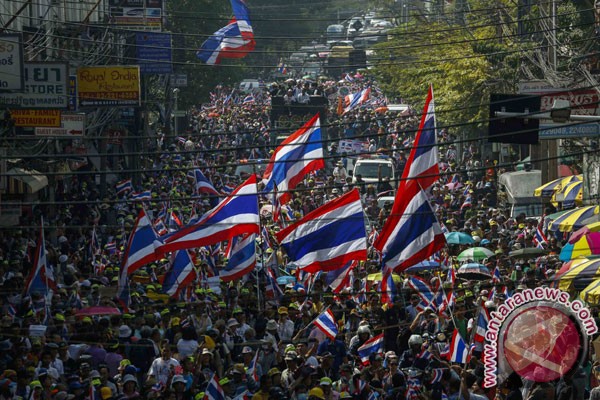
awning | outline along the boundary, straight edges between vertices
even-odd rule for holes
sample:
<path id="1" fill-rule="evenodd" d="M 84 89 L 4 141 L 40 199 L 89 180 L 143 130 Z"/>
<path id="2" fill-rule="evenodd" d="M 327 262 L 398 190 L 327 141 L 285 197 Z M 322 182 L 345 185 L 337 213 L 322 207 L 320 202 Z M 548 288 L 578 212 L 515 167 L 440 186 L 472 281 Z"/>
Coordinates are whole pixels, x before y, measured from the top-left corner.
<path id="1" fill-rule="evenodd" d="M 40 172 L 35 170 L 27 170 L 20 168 L 12 168 L 6 173 L 13 181 L 20 182 L 26 186 L 26 190 L 21 190 L 15 186 L 12 191 L 14 185 L 10 185 L 9 193 L 17 194 L 20 193 L 28 193 L 32 194 L 37 192 L 42 189 L 48 186 L 48 182 L 47 177 Z"/>

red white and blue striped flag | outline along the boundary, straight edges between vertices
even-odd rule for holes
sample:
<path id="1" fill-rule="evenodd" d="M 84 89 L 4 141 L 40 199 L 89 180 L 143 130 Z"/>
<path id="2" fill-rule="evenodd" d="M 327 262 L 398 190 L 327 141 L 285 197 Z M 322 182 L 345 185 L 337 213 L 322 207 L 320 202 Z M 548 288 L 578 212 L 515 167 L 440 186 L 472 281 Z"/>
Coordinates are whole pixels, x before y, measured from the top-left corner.
<path id="1" fill-rule="evenodd" d="M 333 340 L 337 337 L 338 331 L 337 325 L 333 314 L 331 310 L 327 309 L 317 317 L 314 321 L 314 325 L 320 330 L 328 337 Z"/>

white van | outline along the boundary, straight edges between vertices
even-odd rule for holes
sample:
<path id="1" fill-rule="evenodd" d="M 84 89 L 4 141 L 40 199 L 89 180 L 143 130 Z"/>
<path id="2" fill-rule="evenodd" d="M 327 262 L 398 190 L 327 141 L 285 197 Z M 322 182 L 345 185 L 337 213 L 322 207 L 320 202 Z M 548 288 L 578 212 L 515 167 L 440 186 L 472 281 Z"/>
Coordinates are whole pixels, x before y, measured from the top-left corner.
<path id="1" fill-rule="evenodd" d="M 383 155 L 371 155 L 369 156 L 362 156 L 357 159 L 354 165 L 353 176 L 353 181 L 356 181 L 356 176 L 361 175 L 363 180 L 368 184 L 376 184 L 379 182 L 379 178 L 389 178 L 390 183 L 393 187 L 397 187 L 395 167 L 390 157 Z"/>
<path id="2" fill-rule="evenodd" d="M 245 94 L 251 93 L 255 93 L 259 92 L 265 88 L 265 84 L 262 82 L 256 79 L 244 79 L 239 85 L 239 91 Z"/>

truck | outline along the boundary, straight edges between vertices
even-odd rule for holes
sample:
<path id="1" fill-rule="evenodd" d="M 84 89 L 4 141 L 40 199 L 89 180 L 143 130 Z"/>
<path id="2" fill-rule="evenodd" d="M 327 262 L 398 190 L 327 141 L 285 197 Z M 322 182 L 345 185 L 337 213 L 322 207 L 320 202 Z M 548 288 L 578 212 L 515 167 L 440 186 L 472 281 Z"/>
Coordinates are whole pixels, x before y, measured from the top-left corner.
<path id="1" fill-rule="evenodd" d="M 542 182 L 542 175 L 540 170 L 527 169 L 522 171 L 507 172 L 500 175 L 498 179 L 498 203 L 500 207 L 506 211 L 509 211 L 510 217 L 514 218 L 522 213 L 529 218 L 540 218 L 543 214 L 543 205 L 541 197 L 535 197 L 533 194 L 535 188 L 541 186 Z"/>
<path id="2" fill-rule="evenodd" d="M 390 183 L 393 187 L 397 187 L 395 167 L 390 157 L 384 155 L 375 154 L 371 155 L 361 156 L 354 162 L 353 179 L 354 183 L 357 175 L 361 175 L 363 181 L 367 184 L 377 185 L 379 181 L 379 177 L 383 179 L 388 178 Z"/>

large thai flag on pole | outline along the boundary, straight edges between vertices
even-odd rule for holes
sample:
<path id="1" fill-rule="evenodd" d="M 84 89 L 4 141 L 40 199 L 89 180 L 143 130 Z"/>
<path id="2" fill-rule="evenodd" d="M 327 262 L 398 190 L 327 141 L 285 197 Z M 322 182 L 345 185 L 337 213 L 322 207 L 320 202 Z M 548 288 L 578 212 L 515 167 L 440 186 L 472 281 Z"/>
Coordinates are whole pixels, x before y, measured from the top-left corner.
<path id="1" fill-rule="evenodd" d="M 226 26 L 220 29 L 207 39 L 196 54 L 198 58 L 209 65 L 215 65 L 220 63 L 222 58 L 242 58 L 255 49 L 255 43 L 253 31 L 249 18 L 248 8 L 243 0 L 230 0 L 232 7 L 234 16 Z"/>
<path id="2" fill-rule="evenodd" d="M 358 265 L 358 261 L 352 261 L 347 263 L 341 268 L 333 271 L 329 271 L 326 276 L 326 284 L 331 288 L 333 293 L 339 293 L 345 288 L 350 286 L 350 281 L 351 273 L 356 266 Z"/>
<path id="3" fill-rule="evenodd" d="M 308 214 L 297 222 L 276 233 L 277 239 L 290 259 L 300 268 L 307 272 L 330 271 L 340 268 L 352 260 L 367 260 L 367 247 L 364 214 L 358 189 L 354 189 L 342 196 L 329 202 Z"/>
<path id="4" fill-rule="evenodd" d="M 232 239 L 230 248 L 228 250 L 227 255 L 228 261 L 226 267 L 219 272 L 219 276 L 222 281 L 227 282 L 240 278 L 249 273 L 254 269 L 256 262 L 256 234 L 248 234 L 242 237 L 237 237 Z"/>
<path id="5" fill-rule="evenodd" d="M 57 288 L 53 273 L 53 268 L 49 264 L 46 256 L 45 239 L 43 230 L 44 222 L 42 217 L 41 221 L 40 232 L 38 238 L 34 260 L 33 267 L 25 282 L 24 291 L 25 295 L 29 295 L 33 292 L 38 292 L 47 295 L 50 289 L 56 290 Z"/>
<path id="6" fill-rule="evenodd" d="M 175 254 L 172 260 L 170 269 L 167 272 L 164 279 L 162 288 L 164 293 L 169 295 L 171 297 L 177 297 L 184 288 L 185 288 L 195 280 L 197 276 L 193 261 L 187 250 L 178 250 Z"/>
<path id="7" fill-rule="evenodd" d="M 220 194 L 202 172 L 200 169 L 196 168 L 187 174 L 194 179 L 195 183 L 195 190 L 197 194 L 206 193 L 206 194 L 219 196 Z"/>
<path id="8" fill-rule="evenodd" d="M 381 304 L 392 304 L 393 300 L 397 293 L 395 284 L 393 278 L 392 270 L 386 268 L 382 274 L 382 280 L 380 285 L 381 297 Z"/>
<path id="9" fill-rule="evenodd" d="M 359 92 L 350 94 L 346 96 L 345 100 L 346 106 L 343 112 L 344 114 L 365 103 L 370 98 L 371 88 L 367 87 Z"/>
<path id="10" fill-rule="evenodd" d="M 465 342 L 459 333 L 457 329 L 455 329 L 451 340 L 450 345 L 449 361 L 459 363 L 465 364 L 466 363 L 469 350 Z"/>
<path id="11" fill-rule="evenodd" d="M 408 179 L 416 179 L 419 183 L 423 190 L 427 191 L 439 177 L 439 158 L 438 154 L 435 116 L 435 112 L 432 86 L 430 86 L 425 104 L 423 113 L 413 146 L 407 160 L 401 179 L 400 186 Z"/>
<path id="12" fill-rule="evenodd" d="M 154 250 L 154 242 L 158 237 L 152 223 L 143 208 L 139 214 L 129 238 L 128 244 L 123 259 L 121 269 L 121 275 L 128 276 L 132 274 L 144 265 L 158 258 Z"/>
<path id="13" fill-rule="evenodd" d="M 307 174 L 324 168 L 322 139 L 319 115 L 317 114 L 303 126 L 283 141 L 273 154 L 263 174 L 263 181 L 265 184 L 265 191 L 270 191 L 276 189 L 279 195 L 279 203 L 282 205 L 288 202 L 292 195 L 288 192 L 295 188 L 304 178 Z"/>
<path id="14" fill-rule="evenodd" d="M 250 233 L 259 233 L 259 215 L 256 182 L 256 178 L 253 174 L 248 180 L 241 185 L 228 197 L 199 219 L 189 223 L 176 232 L 160 238 L 161 242 L 157 243 L 156 249 L 159 254 L 178 250 L 205 246 L 228 240 L 235 236 Z"/>
<path id="15" fill-rule="evenodd" d="M 328 337 L 332 340 L 336 340 L 335 339 L 338 333 L 337 325 L 333 314 L 331 310 L 327 309 L 314 320 L 314 325 L 320 330 Z"/>
<path id="16" fill-rule="evenodd" d="M 443 248 L 446 242 L 438 221 L 432 210 L 426 195 L 415 180 L 408 180 L 402 186 L 402 190 L 398 190 L 390 215 L 387 219 L 378 238 L 373 246 L 382 253 L 382 260 L 385 268 L 389 268 L 399 272 L 428 258 Z"/>
<path id="17" fill-rule="evenodd" d="M 380 353 L 383 351 L 384 337 L 384 333 L 380 334 L 380 335 L 373 337 L 366 341 L 363 345 L 358 348 L 357 352 L 363 364 L 364 365 L 369 364 L 369 355 L 376 353 Z"/>

